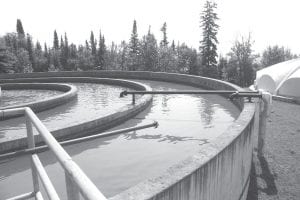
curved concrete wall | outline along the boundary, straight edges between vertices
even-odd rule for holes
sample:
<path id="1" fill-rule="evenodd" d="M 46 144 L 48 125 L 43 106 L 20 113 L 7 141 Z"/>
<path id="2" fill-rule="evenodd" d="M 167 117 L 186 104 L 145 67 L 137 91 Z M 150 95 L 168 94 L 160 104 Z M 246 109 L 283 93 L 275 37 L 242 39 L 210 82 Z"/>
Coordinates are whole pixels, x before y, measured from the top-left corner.
<path id="1" fill-rule="evenodd" d="M 211 143 L 203 146 L 199 148 L 199 152 L 169 169 L 161 176 L 147 180 L 109 199 L 120 200 L 132 199 L 141 200 L 145 199 L 158 200 L 187 200 L 202 199 L 209 200 L 214 199 L 231 200 L 246 199 L 249 179 L 254 141 L 254 121 L 255 105 L 252 103 L 244 103 L 243 98 L 234 102 L 241 109 L 241 113 L 237 120 L 220 136 Z M 235 85 L 221 81 L 200 77 L 187 75 L 149 72 L 131 72 L 109 71 L 101 72 L 65 72 L 51 73 L 13 74 L 6 77 L 11 78 L 38 77 L 45 77 L 54 76 L 58 77 L 71 76 L 83 76 L 121 78 L 140 79 L 146 79 L 175 82 L 213 89 L 232 90 L 242 90 Z"/>
<path id="2" fill-rule="evenodd" d="M 103 131 L 119 124 L 134 116 L 146 108 L 150 104 L 152 100 L 152 96 L 148 95 L 144 95 L 137 99 L 134 105 L 129 104 L 122 107 L 116 111 L 109 112 L 104 116 L 100 118 L 95 119 L 91 119 L 90 121 L 78 124 L 74 126 L 67 127 L 62 129 L 51 131 L 51 132 L 55 138 L 60 139 L 72 138 L 84 135 L 88 135 L 96 132 Z M 1 79 L 0 82 L 8 82 L 12 83 L 23 82 L 64 82 L 68 81 L 69 82 L 89 82 L 105 84 L 116 85 L 127 87 L 138 90 L 152 90 L 148 86 L 132 81 L 128 81 L 115 79 L 101 78 L 77 77 L 64 77 L 32 78 L 27 78 L 26 74 L 24 74 L 23 78 L 11 79 Z M 27 138 L 24 137 L 0 143 L 0 152 L 7 152 L 20 149 L 23 149 L 27 147 Z M 35 135 L 35 139 L 36 143 L 42 143 L 43 139 L 39 135 Z"/>
<path id="3" fill-rule="evenodd" d="M 0 110 L 7 109 L 25 107 L 29 107 L 35 112 L 40 112 L 63 104 L 68 102 L 77 96 L 77 88 L 74 86 L 66 84 L 62 84 L 34 83 L 7 83 L 5 84 L 1 84 L 0 87 L 4 90 L 13 90 L 32 89 L 36 89 L 55 90 L 65 92 L 62 94 L 58 95 L 45 99 L 28 103 L 24 104 L 20 104 L 11 106 L 0 107 Z M 7 115 L 0 116 L 0 120 L 4 120 L 9 118 L 21 116 L 17 114 L 13 114 L 15 115 L 11 115 L 7 116 Z"/>

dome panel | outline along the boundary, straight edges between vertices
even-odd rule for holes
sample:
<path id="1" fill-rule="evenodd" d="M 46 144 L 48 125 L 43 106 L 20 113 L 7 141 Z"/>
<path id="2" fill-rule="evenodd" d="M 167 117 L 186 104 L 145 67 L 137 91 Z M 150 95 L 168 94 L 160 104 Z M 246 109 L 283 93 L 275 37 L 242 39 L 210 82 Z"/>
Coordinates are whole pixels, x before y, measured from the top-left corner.
<path id="1" fill-rule="evenodd" d="M 293 96 L 297 96 L 299 91 L 295 91 L 295 90 L 297 86 L 296 85 L 300 86 L 298 80 L 300 76 L 300 59 L 298 58 L 299 59 L 295 59 L 276 64 L 258 71 L 257 72 L 256 74 L 257 76 L 256 80 L 257 88 L 262 89 L 269 92 L 274 95 Z M 284 82 L 288 81 L 287 84 Z M 292 80 L 295 78 L 297 80 Z"/>
<path id="2" fill-rule="evenodd" d="M 300 96 L 300 69 L 299 69 L 291 75 L 287 80 L 285 80 L 278 90 L 278 95 L 284 96 L 297 97 L 299 98 Z"/>
<path id="3" fill-rule="evenodd" d="M 271 76 L 265 74 L 264 76 L 263 74 L 257 82 L 258 89 L 262 89 L 262 90 L 270 92 L 272 95 L 275 91 L 276 87 L 276 85 L 274 81 Z"/>

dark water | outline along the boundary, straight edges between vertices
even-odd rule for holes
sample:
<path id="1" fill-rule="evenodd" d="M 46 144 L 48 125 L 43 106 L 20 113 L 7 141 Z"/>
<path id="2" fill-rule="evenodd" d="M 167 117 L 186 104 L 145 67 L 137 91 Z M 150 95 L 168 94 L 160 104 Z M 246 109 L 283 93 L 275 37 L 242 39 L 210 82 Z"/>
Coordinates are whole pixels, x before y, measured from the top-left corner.
<path id="1" fill-rule="evenodd" d="M 108 137 L 66 147 L 66 150 L 96 185 L 106 197 L 110 197 L 127 189 L 148 178 L 155 177 L 162 173 L 168 168 L 198 151 L 200 147 L 210 142 L 224 131 L 237 117 L 239 113 L 238 109 L 227 100 L 219 96 L 213 95 L 202 96 L 196 95 L 154 95 L 152 106 L 139 114 L 134 118 L 121 125 L 114 128 L 116 129 L 134 126 L 152 122 L 154 119 L 160 123 L 157 129 L 151 128 L 115 136 Z M 32 184 L 30 171 L 28 157 L 22 157 L 0 165 L 0 196 L 6 198 L 24 192 L 32 191 Z M 51 151 L 38 154 L 39 155 L 54 185 L 62 199 L 65 199 L 65 185 L 63 171 L 59 164 L 57 164 Z M 141 81 L 158 90 L 191 90 L 196 88 L 181 85 L 162 82 Z M 127 99 L 131 99 L 130 95 Z"/>

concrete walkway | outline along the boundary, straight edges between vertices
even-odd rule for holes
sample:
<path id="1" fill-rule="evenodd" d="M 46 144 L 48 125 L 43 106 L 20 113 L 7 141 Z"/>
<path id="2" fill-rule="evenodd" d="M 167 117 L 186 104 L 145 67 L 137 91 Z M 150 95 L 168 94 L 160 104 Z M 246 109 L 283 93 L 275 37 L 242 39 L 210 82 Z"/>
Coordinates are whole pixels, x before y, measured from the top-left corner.
<path id="1" fill-rule="evenodd" d="M 300 105 L 293 104 L 277 101 L 273 101 L 273 104 L 271 114 L 267 124 L 267 128 L 265 149 L 265 153 L 263 157 L 259 157 L 255 156 L 252 167 L 252 172 L 248 196 L 247 200 L 300 200 Z"/>

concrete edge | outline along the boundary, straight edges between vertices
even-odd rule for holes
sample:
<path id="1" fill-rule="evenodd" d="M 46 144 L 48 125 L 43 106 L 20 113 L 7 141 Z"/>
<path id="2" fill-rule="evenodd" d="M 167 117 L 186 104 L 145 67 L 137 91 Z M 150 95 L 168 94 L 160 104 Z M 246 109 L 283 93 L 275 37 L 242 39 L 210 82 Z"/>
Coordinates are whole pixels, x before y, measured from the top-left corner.
<path id="1" fill-rule="evenodd" d="M 166 173 L 160 176 L 146 180 L 111 198 L 113 200 L 140 199 L 138 200 L 148 199 L 157 200 L 161 199 L 165 200 L 194 199 L 222 199 L 227 200 L 244 198 L 247 188 L 251 165 L 253 148 L 254 128 L 254 120 L 255 104 L 244 103 L 243 99 L 233 101 L 240 108 L 241 113 L 235 122 L 220 136 L 211 143 L 200 148 L 198 153 L 179 163 L 169 168 Z M 111 71 L 97 71 L 93 72 L 76 72 L 40 73 L 29 74 L 30 77 L 47 76 L 52 76 L 60 77 L 68 75 L 73 76 L 109 77 L 114 78 L 141 79 L 145 79 L 163 81 L 168 81 L 213 89 L 230 90 L 237 90 L 241 91 L 242 89 L 232 84 L 222 81 L 201 77 L 189 75 L 154 72 L 133 72 Z M 22 74 L 15 74 L 10 77 L 22 77 Z"/>
<path id="2" fill-rule="evenodd" d="M 162 196 L 171 196 L 163 193 L 169 193 L 169 190 L 175 190 L 172 188 L 182 188 L 181 183 L 191 181 L 193 174 L 197 174 L 197 178 L 202 179 L 209 178 L 209 175 L 203 173 L 203 169 L 210 168 L 211 163 L 216 162 L 219 167 L 223 167 L 220 160 L 221 154 L 232 154 L 233 149 L 235 149 L 235 143 L 240 143 L 241 137 L 243 137 L 242 133 L 246 133 L 248 138 L 250 139 L 250 134 L 246 131 L 249 129 L 254 116 L 253 105 L 247 104 L 242 112 L 240 117 L 220 136 L 216 138 L 213 142 L 206 145 L 201 146 L 198 153 L 189 157 L 186 159 L 172 166 L 159 176 L 154 178 L 151 178 L 136 185 L 121 193 L 109 198 L 109 200 L 123 200 L 164 199 Z M 249 168 L 246 173 L 247 173 L 246 178 L 241 185 L 243 186 L 240 191 L 237 199 L 241 199 L 242 196 L 246 196 L 248 195 L 243 193 L 247 192 L 247 186 L 249 179 L 251 167 L 251 160 L 249 160 Z M 188 195 L 182 198 L 182 194 L 180 194 L 181 198 L 175 197 L 176 196 L 164 198 L 167 199 L 198 199 L 200 198 L 192 198 Z M 197 180 L 202 184 L 206 181 L 204 180 Z M 210 199 L 204 196 L 200 199 Z M 224 198 L 215 198 L 219 200 Z M 252 150 L 251 152 L 251 158 L 252 156 Z M 200 178 L 199 174 L 202 174 Z M 202 185 L 201 187 L 206 187 Z"/>
<path id="3" fill-rule="evenodd" d="M 135 105 L 128 104 L 122 107 L 116 111 L 112 111 L 108 113 L 100 118 L 72 126 L 52 131 L 53 136 L 59 140 L 63 140 L 67 138 L 72 138 L 80 136 L 92 134 L 96 131 L 103 131 L 107 129 L 117 125 L 129 119 L 148 107 L 148 106 L 152 101 L 152 95 L 144 95 L 137 99 Z M 132 81 L 128 81 L 117 79 L 102 78 L 74 77 L 63 77 L 63 79 L 59 78 L 62 82 L 69 81 L 79 81 L 85 80 L 86 82 L 90 81 L 104 84 L 110 84 L 123 86 L 138 90 L 142 90 L 151 91 L 151 88 L 143 84 Z M 27 137 L 22 137 L 24 138 L 20 138 L 0 143 L 0 152 L 3 153 L 7 152 L 26 148 L 27 144 Z M 28 81 L 34 80 L 35 82 L 42 81 L 49 81 L 58 82 L 57 78 L 48 78 L 46 79 L 25 79 Z M 40 135 L 35 135 L 35 140 L 37 144 L 44 142 Z M 10 82 L 24 81 L 24 79 L 10 79 Z"/>
<path id="4" fill-rule="evenodd" d="M 13 105 L 15 106 L 10 106 L 0 107 L 0 110 L 8 109 L 25 107 L 29 107 L 35 112 L 39 112 L 53 108 L 66 103 L 77 97 L 77 88 L 74 86 L 68 84 L 40 83 L 7 83 L 3 84 L 0 84 L 0 85 L 3 90 L 30 89 L 36 89 L 55 90 L 65 92 L 62 94 L 56 95 L 43 100 L 35 101 L 23 104 Z M 4 120 L 7 119 L 22 116 L 18 114 L 15 115 L 11 115 L 6 117 L 4 116 L 0 118 L 0 120 Z"/>

